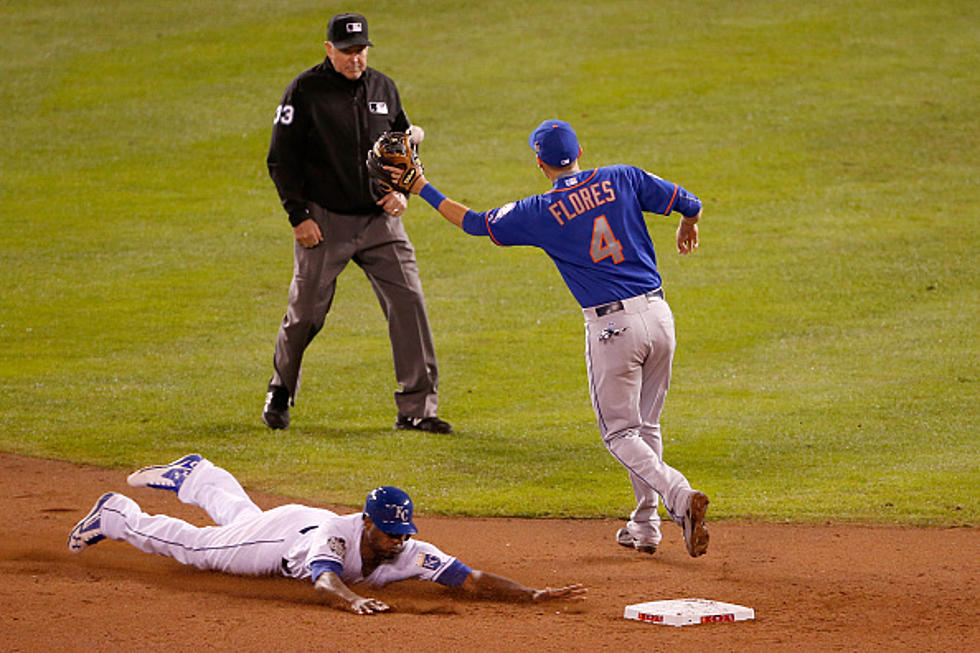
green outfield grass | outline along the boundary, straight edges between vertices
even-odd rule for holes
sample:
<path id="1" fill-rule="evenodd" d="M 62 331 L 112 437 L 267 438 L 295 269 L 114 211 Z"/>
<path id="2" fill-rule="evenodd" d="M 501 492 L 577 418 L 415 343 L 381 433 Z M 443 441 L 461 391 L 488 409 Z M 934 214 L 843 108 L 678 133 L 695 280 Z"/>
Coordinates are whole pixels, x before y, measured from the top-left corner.
<path id="1" fill-rule="evenodd" d="M 422 152 L 428 175 L 442 191 L 480 210 L 547 189 L 525 141 L 531 128 L 549 116 L 572 121 L 584 146 L 583 166 L 631 162 L 684 185 L 705 200 L 701 249 L 683 260 L 672 249 L 675 218 L 649 217 L 679 336 L 673 383 L 664 416 L 665 458 L 712 496 L 711 517 L 976 525 L 980 482 L 978 331 L 980 15 L 976 3 L 949 1 L 572 2 L 506 2 L 361 2 L 375 44 L 370 63 L 398 80 L 409 115 L 429 133 Z M 308 499 L 357 505 L 373 484 L 401 484 L 427 513 L 548 516 L 625 516 L 633 503 L 626 474 L 601 445 L 586 391 L 581 313 L 548 259 L 536 249 L 503 249 L 461 233 L 416 199 L 405 218 L 421 267 L 441 367 L 441 414 L 457 427 L 454 436 L 396 432 L 392 366 L 384 319 L 368 284 L 354 265 L 343 274 L 328 325 L 309 351 L 291 429 L 272 433 L 258 420 L 292 267 L 291 233 L 264 165 L 272 119 L 283 88 L 294 75 L 322 59 L 325 24 L 334 7 L 313 1 L 219 0 L 208 2 L 0 2 L 5 38 L 0 42 L 2 154 L 0 160 L 0 450 L 129 469 L 198 450 L 236 473 L 248 486 Z"/>

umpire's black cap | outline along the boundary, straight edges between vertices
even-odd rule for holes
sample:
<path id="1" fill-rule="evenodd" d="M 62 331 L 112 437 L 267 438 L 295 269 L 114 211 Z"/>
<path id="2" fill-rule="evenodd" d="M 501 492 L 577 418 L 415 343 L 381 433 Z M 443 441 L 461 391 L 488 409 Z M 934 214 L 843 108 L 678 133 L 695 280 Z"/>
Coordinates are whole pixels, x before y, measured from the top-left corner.
<path id="1" fill-rule="evenodd" d="M 365 46 L 374 46 L 368 38 L 368 24 L 366 18 L 361 14 L 336 14 L 329 20 L 327 31 L 327 40 L 340 50 L 356 45 Z"/>

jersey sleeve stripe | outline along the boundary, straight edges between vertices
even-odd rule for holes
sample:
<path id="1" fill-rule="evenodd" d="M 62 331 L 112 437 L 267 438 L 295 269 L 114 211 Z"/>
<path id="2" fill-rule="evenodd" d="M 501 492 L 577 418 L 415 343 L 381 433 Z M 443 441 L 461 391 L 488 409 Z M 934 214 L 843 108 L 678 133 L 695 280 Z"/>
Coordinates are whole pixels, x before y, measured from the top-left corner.
<path id="1" fill-rule="evenodd" d="M 487 232 L 489 236 L 494 243 L 499 246 L 505 246 L 499 242 L 492 232 L 490 227 L 489 212 L 487 212 L 484 216 Z"/>
<path id="2" fill-rule="evenodd" d="M 664 215 L 669 215 L 671 212 L 675 201 L 677 197 L 679 186 L 676 184 L 674 184 L 673 194 L 669 202 L 665 211 L 664 210 Z"/>

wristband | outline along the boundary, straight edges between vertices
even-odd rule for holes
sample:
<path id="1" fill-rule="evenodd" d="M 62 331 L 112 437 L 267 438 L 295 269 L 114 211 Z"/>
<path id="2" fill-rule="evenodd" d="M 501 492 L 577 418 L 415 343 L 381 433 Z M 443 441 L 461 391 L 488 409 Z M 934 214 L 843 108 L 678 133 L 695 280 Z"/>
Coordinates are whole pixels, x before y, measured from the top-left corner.
<path id="1" fill-rule="evenodd" d="M 431 183 L 427 183 L 419 193 L 419 196 L 428 203 L 435 209 L 438 211 L 442 201 L 446 199 L 446 196 L 436 189 Z"/>

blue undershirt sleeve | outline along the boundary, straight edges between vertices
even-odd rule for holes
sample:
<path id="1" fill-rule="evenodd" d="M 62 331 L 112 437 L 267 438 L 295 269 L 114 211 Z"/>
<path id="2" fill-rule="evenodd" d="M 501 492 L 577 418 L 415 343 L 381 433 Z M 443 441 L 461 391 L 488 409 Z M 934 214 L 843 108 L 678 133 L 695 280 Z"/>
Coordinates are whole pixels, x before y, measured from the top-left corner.
<path id="1" fill-rule="evenodd" d="M 317 560 L 312 562 L 310 566 L 312 577 L 312 581 L 315 583 L 320 575 L 325 572 L 334 572 L 338 577 L 342 577 L 342 572 L 343 570 L 341 564 L 334 561 L 322 560 Z"/>
<path id="2" fill-rule="evenodd" d="M 443 585 L 453 587 L 460 587 L 472 571 L 468 566 L 455 559 L 434 581 Z"/>

